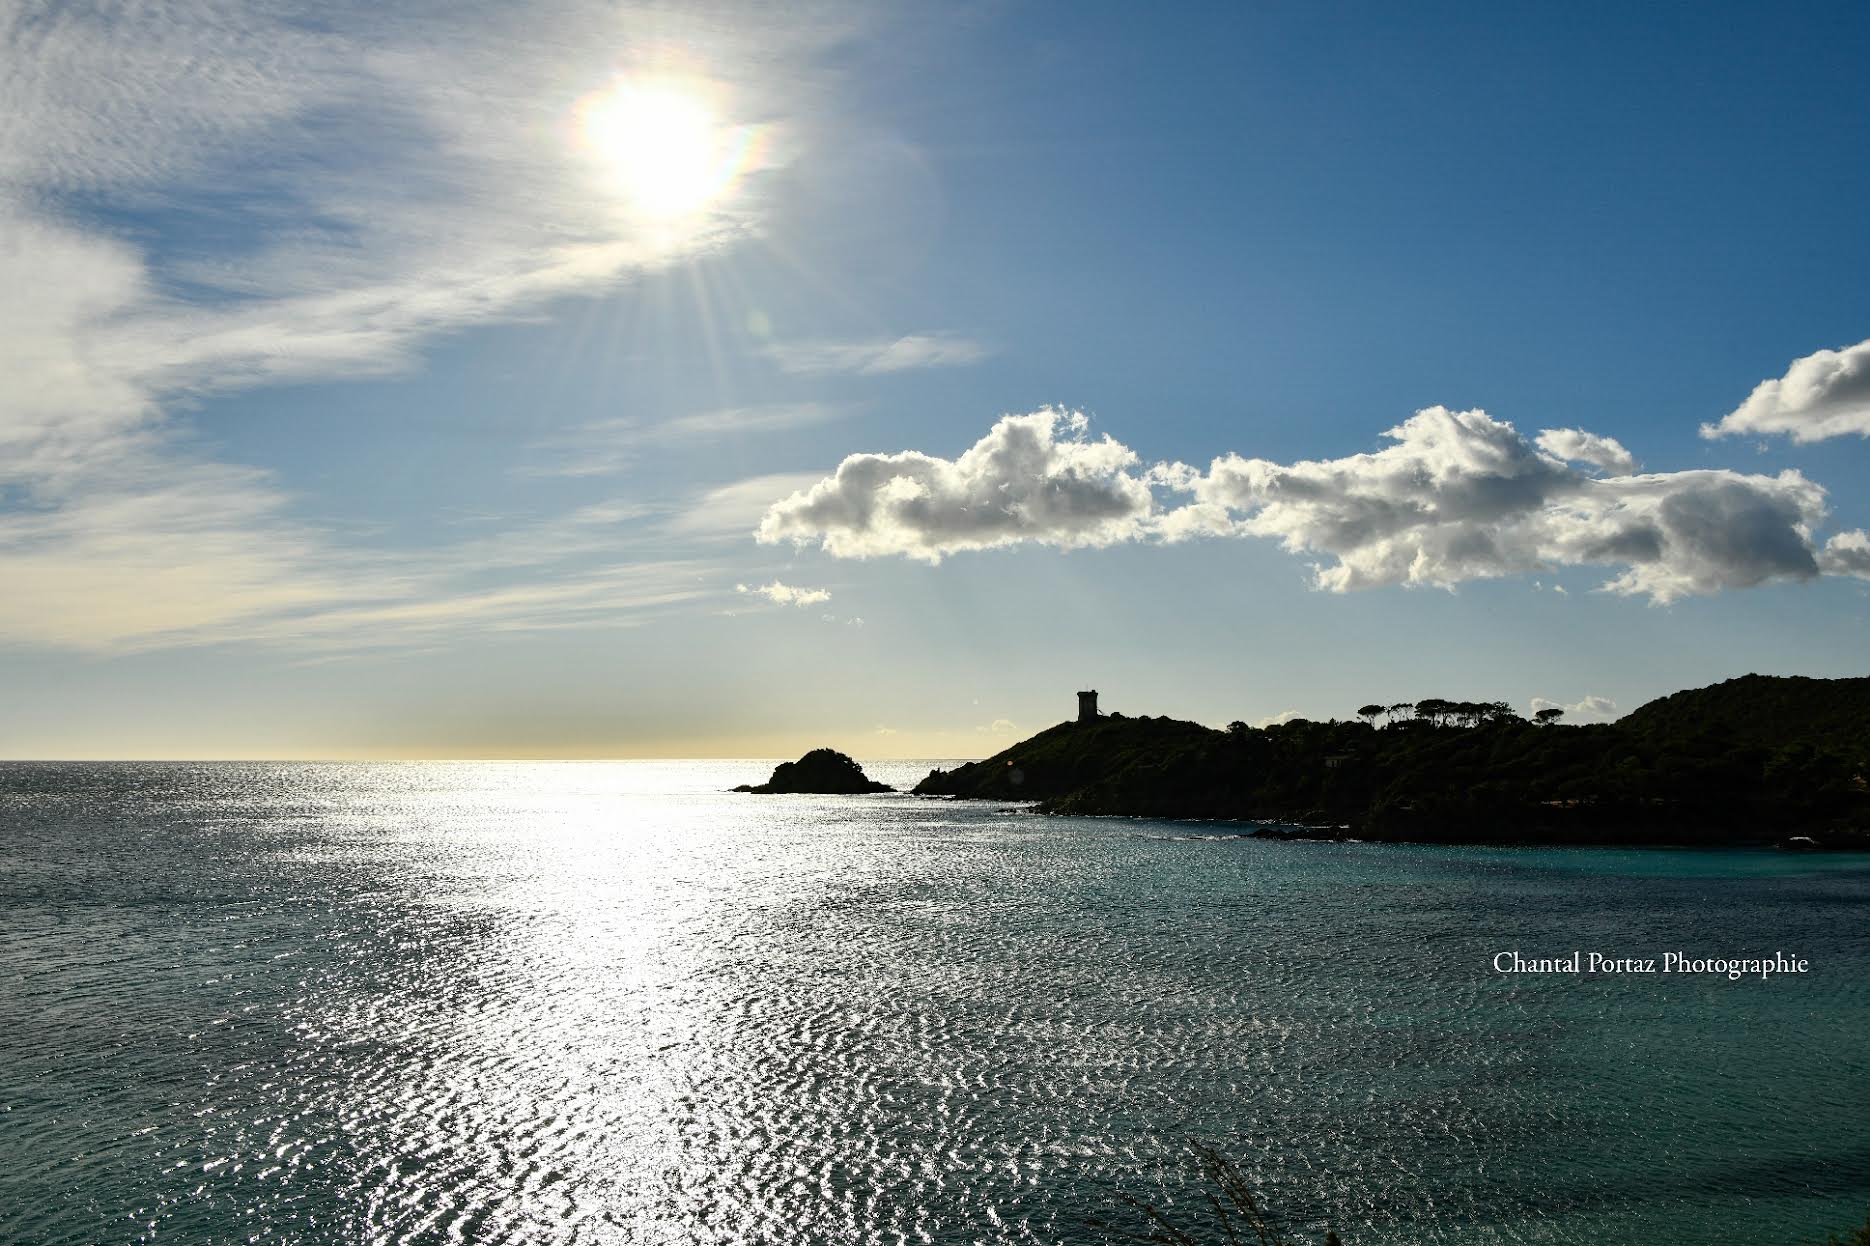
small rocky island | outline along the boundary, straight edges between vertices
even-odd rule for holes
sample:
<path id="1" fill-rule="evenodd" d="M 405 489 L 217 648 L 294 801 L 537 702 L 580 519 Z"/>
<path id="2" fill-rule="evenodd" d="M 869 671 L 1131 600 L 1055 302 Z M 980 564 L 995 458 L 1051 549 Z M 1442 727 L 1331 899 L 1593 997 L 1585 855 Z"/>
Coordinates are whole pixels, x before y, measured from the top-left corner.
<path id="1" fill-rule="evenodd" d="M 859 764 L 849 756 L 829 748 L 818 748 L 807 753 L 797 761 L 780 763 L 766 783 L 755 785 L 738 785 L 732 791 L 766 794 L 784 793 L 805 794 L 869 794 L 895 791 L 891 786 L 868 779 Z"/>

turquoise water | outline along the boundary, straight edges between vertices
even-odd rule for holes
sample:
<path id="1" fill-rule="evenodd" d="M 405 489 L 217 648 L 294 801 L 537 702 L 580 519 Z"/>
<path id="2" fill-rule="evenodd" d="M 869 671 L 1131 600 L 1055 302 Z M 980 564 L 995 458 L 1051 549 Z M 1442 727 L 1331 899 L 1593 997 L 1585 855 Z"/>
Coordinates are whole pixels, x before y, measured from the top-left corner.
<path id="1" fill-rule="evenodd" d="M 1306 1241 L 1333 1223 L 1351 1246 L 1379 1243 L 1796 1243 L 1863 1219 L 1870 1198 L 1870 859 L 1757 852 L 1543 851 L 1250 842 L 1208 825 L 1040 818 L 1015 808 L 890 798 L 744 797 L 717 790 L 764 774 L 763 763 L 0 766 L 0 1242 L 971 1243 L 1101 1241 L 1084 1223 L 1122 1192 L 1188 1205 L 1187 1136 L 1222 1145 Z M 1703 975 L 1498 975 L 1491 957 L 1508 949 L 1640 956 L 1798 954 L 1811 971 L 1764 982 Z M 899 784 L 928 766 L 871 766 Z"/>

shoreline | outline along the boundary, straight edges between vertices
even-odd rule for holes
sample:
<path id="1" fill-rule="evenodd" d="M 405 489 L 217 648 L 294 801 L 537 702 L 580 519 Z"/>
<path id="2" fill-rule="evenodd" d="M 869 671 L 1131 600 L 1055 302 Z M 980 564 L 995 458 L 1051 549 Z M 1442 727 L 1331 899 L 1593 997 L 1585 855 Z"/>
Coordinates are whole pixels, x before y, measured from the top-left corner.
<path id="1" fill-rule="evenodd" d="M 1354 823 L 1313 824 L 1279 817 L 1237 817 L 1134 812 L 1047 809 L 1048 800 L 909 792 L 895 794 L 922 800 L 1022 806 L 1024 811 L 1050 818 L 1141 821 L 1259 828 L 1213 838 L 1264 839 L 1286 842 L 1331 842 L 1368 844 L 1546 848 L 1553 847 L 1730 850 L 1741 849 L 1800 854 L 1870 853 L 1870 838 L 1826 836 L 1823 828 L 1809 828 L 1777 835 L 1683 836 L 1636 831 L 1630 839 L 1617 837 L 1631 832 L 1628 824 L 1618 823 L 1573 834 L 1414 834 L 1359 826 Z"/>

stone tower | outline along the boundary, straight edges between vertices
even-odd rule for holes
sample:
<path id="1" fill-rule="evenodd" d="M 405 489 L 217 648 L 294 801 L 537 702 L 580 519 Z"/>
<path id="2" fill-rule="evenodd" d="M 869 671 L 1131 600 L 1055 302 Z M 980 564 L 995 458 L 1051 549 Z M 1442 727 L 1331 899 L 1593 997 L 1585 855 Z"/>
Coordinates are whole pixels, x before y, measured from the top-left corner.
<path id="1" fill-rule="evenodd" d="M 1097 692 L 1093 690 L 1077 692 L 1079 703 L 1077 721 L 1086 722 L 1094 720 L 1098 717 L 1097 700 Z"/>

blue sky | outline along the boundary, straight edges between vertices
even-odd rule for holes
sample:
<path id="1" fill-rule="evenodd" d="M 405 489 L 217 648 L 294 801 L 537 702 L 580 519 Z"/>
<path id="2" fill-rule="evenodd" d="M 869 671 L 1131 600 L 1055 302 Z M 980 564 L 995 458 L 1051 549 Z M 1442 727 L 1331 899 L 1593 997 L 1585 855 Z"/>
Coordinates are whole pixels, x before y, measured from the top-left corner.
<path id="1" fill-rule="evenodd" d="M 1861 675 L 1870 605 L 1870 299 L 1866 299 L 1870 17 L 1860 7 L 1370 6 L 811 6 L 518 5 L 271 8 L 189 1 L 152 12 L 24 6 L 0 28 L 11 73 L 0 96 L 0 756 L 779 756 L 827 743 L 861 756 L 977 756 L 1072 713 L 1077 687 L 1098 686 L 1107 708 L 1225 721 L 1351 715 L 1360 704 L 1436 695 L 1570 706 L 1581 721 L 1746 671 Z"/>

